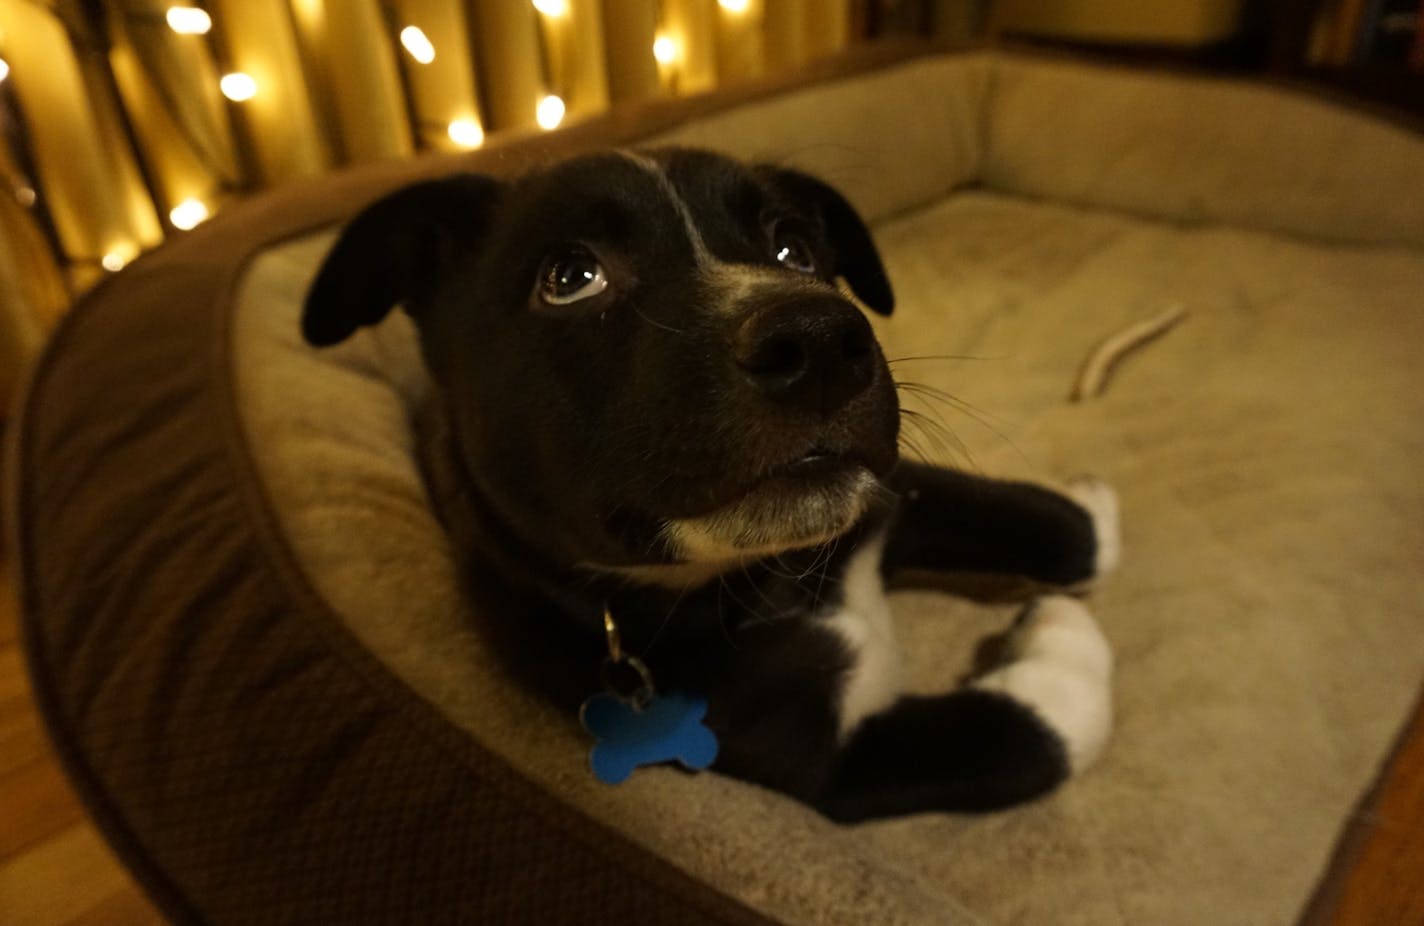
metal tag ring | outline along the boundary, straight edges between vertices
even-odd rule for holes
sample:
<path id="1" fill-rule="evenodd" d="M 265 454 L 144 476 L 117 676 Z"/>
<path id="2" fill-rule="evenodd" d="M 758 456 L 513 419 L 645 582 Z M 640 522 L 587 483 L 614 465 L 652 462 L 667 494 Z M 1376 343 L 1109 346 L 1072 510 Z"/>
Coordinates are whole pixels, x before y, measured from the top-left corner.
<path id="1" fill-rule="evenodd" d="M 642 711 L 651 703 L 656 693 L 650 671 L 639 658 L 625 655 L 622 659 L 607 659 L 602 663 L 601 675 L 604 686 L 609 692 L 637 710 Z"/>

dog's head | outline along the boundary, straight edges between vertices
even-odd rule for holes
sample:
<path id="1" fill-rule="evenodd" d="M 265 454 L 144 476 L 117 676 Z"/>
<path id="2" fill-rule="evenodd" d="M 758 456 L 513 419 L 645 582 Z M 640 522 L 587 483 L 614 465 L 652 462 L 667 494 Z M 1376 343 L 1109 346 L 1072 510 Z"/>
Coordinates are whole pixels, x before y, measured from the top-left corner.
<path id="1" fill-rule="evenodd" d="M 748 559 L 825 542 L 857 523 L 897 456 L 898 408 L 893 384 L 867 319 L 835 285 L 841 279 L 870 310 L 889 314 L 894 297 L 864 222 L 838 192 L 806 174 L 685 150 L 587 155 L 506 183 L 470 174 L 409 186 L 373 204 L 349 223 L 322 267 L 307 299 L 302 330 L 313 345 L 333 345 L 402 304 L 417 323 L 424 353 L 474 489 L 508 526 L 562 563 L 635 572 L 675 564 L 703 564 L 713 571 Z"/>

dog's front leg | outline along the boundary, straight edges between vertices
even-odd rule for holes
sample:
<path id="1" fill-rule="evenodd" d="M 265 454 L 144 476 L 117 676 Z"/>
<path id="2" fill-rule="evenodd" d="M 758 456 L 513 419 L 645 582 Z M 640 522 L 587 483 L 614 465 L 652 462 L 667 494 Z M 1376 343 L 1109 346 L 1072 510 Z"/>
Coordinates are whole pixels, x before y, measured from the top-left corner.
<path id="1" fill-rule="evenodd" d="M 1039 797 L 1094 760 L 1106 742 L 1111 725 L 1112 652 L 1091 615 L 1079 601 L 1063 596 L 1048 596 L 1033 603 L 1022 614 L 1011 637 L 1008 660 L 962 689 L 936 696 L 906 696 L 860 721 L 844 736 L 830 776 L 816 804 L 833 819 L 851 821 L 929 811 L 970 812 L 996 810 Z"/>
<path id="2" fill-rule="evenodd" d="M 1040 598 L 1024 610 L 1008 638 L 1002 663 L 958 690 L 937 696 L 903 696 L 899 649 L 879 570 L 886 534 L 876 529 L 846 562 L 835 607 L 813 617 L 752 622 L 741 627 L 726 648 L 730 660 L 711 691 L 709 719 L 723 741 L 717 765 L 722 771 L 791 793 L 836 819 L 848 821 L 926 811 L 987 811 L 1036 798 L 1091 762 L 1105 742 L 1111 720 L 1110 687 L 1112 659 L 1108 644 L 1084 605 L 1059 594 Z"/>
<path id="3" fill-rule="evenodd" d="M 993 480 L 933 466 L 903 461 L 889 480 L 902 501 L 885 552 L 884 568 L 888 576 L 906 572 L 959 573 L 1020 577 L 1047 584 L 1067 587 L 1080 585 L 1114 568 L 1119 550 L 1117 503 L 1113 489 L 1097 479 L 1082 479 L 1070 484 L 1066 495 L 1026 483 Z"/>

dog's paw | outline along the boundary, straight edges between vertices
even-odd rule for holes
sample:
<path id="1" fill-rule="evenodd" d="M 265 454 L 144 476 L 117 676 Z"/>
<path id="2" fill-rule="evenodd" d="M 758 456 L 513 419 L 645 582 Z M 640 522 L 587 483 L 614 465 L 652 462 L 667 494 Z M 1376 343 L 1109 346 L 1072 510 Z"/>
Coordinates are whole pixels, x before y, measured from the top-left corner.
<path id="1" fill-rule="evenodd" d="M 972 687 L 999 692 L 1032 709 L 1060 738 L 1074 773 L 1092 764 L 1106 743 L 1112 726 L 1111 681 L 1114 667 L 1111 648 L 1088 609 L 1075 598 L 1054 595 L 1038 599 L 1021 614 L 1007 641 L 1005 663 L 972 682 Z"/>
<path id="2" fill-rule="evenodd" d="M 1065 489 L 1065 494 L 1088 512 L 1092 520 L 1097 545 L 1094 566 L 1093 580 L 1112 573 L 1118 566 L 1121 555 L 1121 538 L 1118 495 L 1110 484 L 1094 476 L 1081 476 L 1071 481 Z"/>

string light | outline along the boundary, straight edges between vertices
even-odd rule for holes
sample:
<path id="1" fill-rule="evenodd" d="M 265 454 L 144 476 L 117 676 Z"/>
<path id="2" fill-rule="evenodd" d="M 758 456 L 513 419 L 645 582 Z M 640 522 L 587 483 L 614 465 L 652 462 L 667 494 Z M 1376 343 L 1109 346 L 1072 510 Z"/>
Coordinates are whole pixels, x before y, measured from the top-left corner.
<path id="1" fill-rule="evenodd" d="M 655 58 L 660 64 L 668 65 L 674 62 L 678 55 L 678 44 L 672 37 L 665 35 L 659 35 L 653 43 L 653 53 Z"/>
<path id="2" fill-rule="evenodd" d="M 100 261 L 101 266 L 109 272 L 116 273 L 128 264 L 134 255 L 132 247 L 119 247 L 104 254 Z"/>
<path id="3" fill-rule="evenodd" d="M 0 59 L 0 82 L 3 82 L 9 75 L 10 68 L 8 64 L 4 59 Z"/>
<path id="4" fill-rule="evenodd" d="M 566 109 L 564 101 L 558 95 L 545 95 L 539 102 L 536 109 L 536 119 L 539 125 L 546 130 L 552 130 L 560 125 L 565 115 Z"/>
<path id="5" fill-rule="evenodd" d="M 546 16 L 553 18 L 559 18 L 565 16 L 568 12 L 568 5 L 567 0 L 532 0 L 533 5 L 537 11 Z"/>
<path id="6" fill-rule="evenodd" d="M 420 28 L 415 26 L 407 26 L 401 30 L 399 37 L 402 45 L 415 60 L 422 64 L 431 64 L 435 59 L 435 50 L 430 40 Z"/>
<path id="7" fill-rule="evenodd" d="M 234 72 L 223 76 L 220 81 L 220 89 L 224 96 L 235 102 L 243 102 L 251 99 L 256 95 L 258 88 L 255 79 L 246 73 Z"/>
<path id="8" fill-rule="evenodd" d="M 198 35 L 206 34 L 211 30 L 212 24 L 209 14 L 203 10 L 195 7 L 173 6 L 166 11 L 166 22 L 174 32 L 181 34 Z"/>
<path id="9" fill-rule="evenodd" d="M 729 12 L 737 14 L 744 13 L 747 9 L 749 5 L 749 0 L 718 0 L 720 6 Z"/>
<path id="10" fill-rule="evenodd" d="M 208 218 L 210 214 L 207 206 L 201 200 L 190 198 L 179 203 L 169 212 L 169 219 L 174 226 L 182 231 L 190 230 Z"/>
<path id="11" fill-rule="evenodd" d="M 475 148 L 480 146 L 484 139 L 484 132 L 479 123 L 471 119 L 457 119 L 450 122 L 447 128 L 448 135 L 453 142 L 464 148 Z"/>

